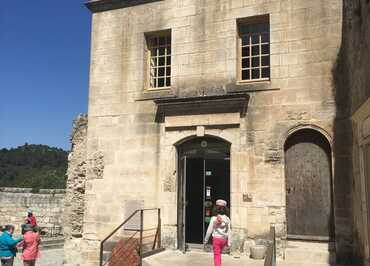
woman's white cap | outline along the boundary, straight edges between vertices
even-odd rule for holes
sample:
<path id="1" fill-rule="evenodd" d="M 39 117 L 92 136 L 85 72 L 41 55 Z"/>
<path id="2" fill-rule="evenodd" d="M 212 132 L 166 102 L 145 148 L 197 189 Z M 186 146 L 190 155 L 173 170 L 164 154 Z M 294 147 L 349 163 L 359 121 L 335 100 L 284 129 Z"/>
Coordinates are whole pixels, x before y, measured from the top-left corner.
<path id="1" fill-rule="evenodd" d="M 226 207 L 227 206 L 227 202 L 224 200 L 220 199 L 216 201 L 216 205 L 218 206 L 222 206 Z"/>

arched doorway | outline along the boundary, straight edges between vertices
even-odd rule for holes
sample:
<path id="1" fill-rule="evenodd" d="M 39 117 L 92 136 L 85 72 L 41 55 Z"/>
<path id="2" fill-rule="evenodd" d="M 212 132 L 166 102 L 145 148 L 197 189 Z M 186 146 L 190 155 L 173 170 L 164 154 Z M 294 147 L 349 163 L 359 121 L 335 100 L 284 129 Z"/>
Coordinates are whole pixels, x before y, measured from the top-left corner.
<path id="1" fill-rule="evenodd" d="M 284 146 L 285 156 L 286 199 L 287 228 L 288 238 L 312 240 L 329 240 L 334 237 L 333 222 L 332 191 L 332 182 L 331 149 L 330 145 L 326 138 L 318 131 L 311 129 L 301 129 L 289 136 Z"/>
<path id="2" fill-rule="evenodd" d="M 194 138 L 186 141 L 177 146 L 179 158 L 178 173 L 178 247 L 185 252 L 187 244 L 194 244 L 192 245 L 202 244 L 205 233 L 207 229 L 214 205 L 216 200 L 221 198 L 230 203 L 230 143 L 218 138 L 208 136 L 204 137 Z"/>

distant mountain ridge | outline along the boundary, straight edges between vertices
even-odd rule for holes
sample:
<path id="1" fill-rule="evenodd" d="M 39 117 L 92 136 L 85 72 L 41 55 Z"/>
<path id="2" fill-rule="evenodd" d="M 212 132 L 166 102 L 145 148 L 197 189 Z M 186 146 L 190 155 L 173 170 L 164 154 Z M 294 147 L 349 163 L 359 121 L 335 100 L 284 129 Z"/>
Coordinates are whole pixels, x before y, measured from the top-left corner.
<path id="1" fill-rule="evenodd" d="M 11 187 L 32 188 L 36 190 L 44 188 L 47 189 L 60 189 L 65 188 L 66 180 L 66 173 L 68 161 L 68 152 L 63 150 L 63 149 L 50 147 L 46 145 L 25 144 L 25 145 L 9 149 L 0 149 L 0 187 Z"/>

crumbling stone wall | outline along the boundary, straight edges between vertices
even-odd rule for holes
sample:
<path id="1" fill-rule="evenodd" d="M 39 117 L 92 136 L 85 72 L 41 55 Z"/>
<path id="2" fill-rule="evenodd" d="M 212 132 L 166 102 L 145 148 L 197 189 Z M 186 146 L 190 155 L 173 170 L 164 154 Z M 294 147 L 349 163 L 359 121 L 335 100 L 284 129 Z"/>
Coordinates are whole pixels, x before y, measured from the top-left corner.
<path id="1" fill-rule="evenodd" d="M 64 229 L 66 240 L 65 244 L 66 258 L 66 264 L 70 260 L 74 263 L 74 254 L 79 254 L 80 250 L 80 244 L 79 242 L 83 233 L 83 224 L 85 208 L 85 190 L 87 161 L 86 158 L 86 143 L 88 123 L 87 115 L 80 115 L 74 120 L 71 138 L 72 148 L 68 158 L 68 168 L 67 173 L 68 177 L 67 181 L 64 219 L 65 229 Z"/>
<path id="2" fill-rule="evenodd" d="M 368 203 L 366 203 L 366 191 L 364 191 L 365 182 L 364 169 L 366 162 L 362 163 L 363 151 L 362 152 L 364 140 L 369 138 L 363 128 L 364 121 L 370 116 L 370 55 L 369 51 L 370 45 L 370 4 L 368 0 L 345 0 L 343 3 L 343 28 L 342 43 L 336 66 L 334 72 L 336 93 L 337 119 L 335 135 L 337 142 L 337 150 L 342 151 L 341 161 L 337 163 L 337 171 L 344 173 L 342 184 L 339 189 L 347 188 L 345 192 L 352 192 L 352 198 L 341 202 L 342 206 L 347 205 L 351 207 L 353 216 L 352 222 L 353 226 L 341 229 L 352 231 L 353 235 L 353 239 L 347 239 L 353 243 L 353 259 L 357 265 L 364 265 L 369 255 L 369 246 L 367 236 L 368 228 L 367 221 Z M 340 168 L 339 164 L 345 166 Z"/>
<path id="3" fill-rule="evenodd" d="M 37 220 L 39 226 L 49 228 L 49 229 L 53 228 L 62 234 L 63 230 L 62 217 L 64 206 L 65 191 L 58 189 L 54 190 L 50 189 L 42 189 L 37 193 L 32 193 L 32 188 L 0 188 L 0 225 L 11 224 L 15 225 L 16 229 L 16 233 L 20 233 L 21 227 L 20 227 L 25 221 L 28 208 L 32 209 Z"/>

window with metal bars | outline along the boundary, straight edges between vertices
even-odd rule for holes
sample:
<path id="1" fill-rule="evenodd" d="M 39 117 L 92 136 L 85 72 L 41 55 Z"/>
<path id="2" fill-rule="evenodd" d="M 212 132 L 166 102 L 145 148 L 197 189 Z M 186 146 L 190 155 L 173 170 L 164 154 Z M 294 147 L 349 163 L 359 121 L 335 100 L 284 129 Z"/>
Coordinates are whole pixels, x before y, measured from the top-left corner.
<path id="1" fill-rule="evenodd" d="M 238 28 L 239 42 L 238 46 L 239 52 L 239 62 L 238 60 L 239 68 L 239 79 L 241 82 L 256 81 L 264 81 L 270 79 L 270 34 L 268 16 L 263 16 L 253 20 L 248 21 L 247 19 L 238 23 Z"/>
<path id="2" fill-rule="evenodd" d="M 171 32 L 167 31 L 158 34 L 152 35 L 147 35 L 148 59 L 148 77 L 149 89 L 163 89 L 171 87 Z"/>

